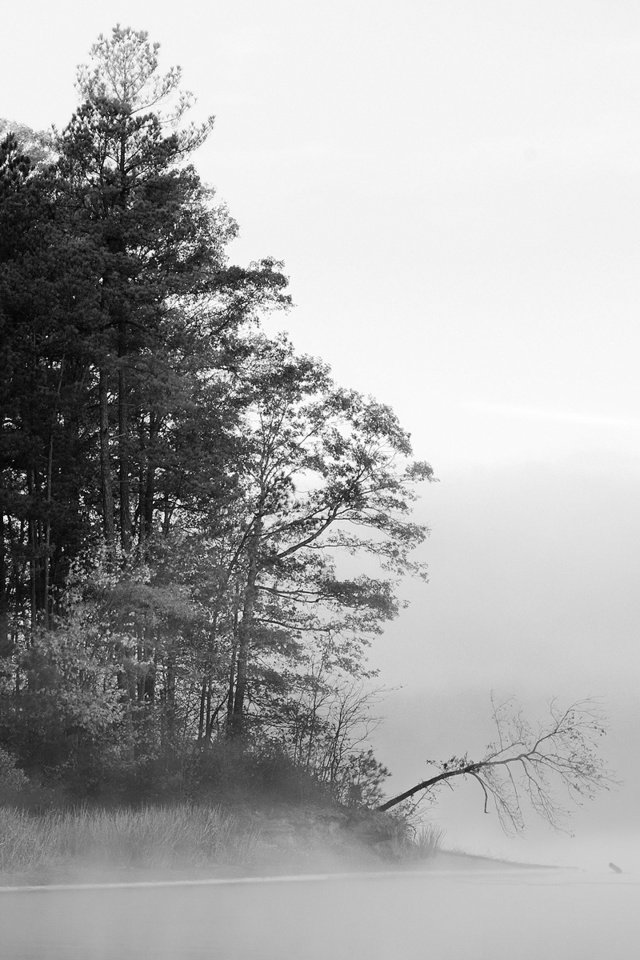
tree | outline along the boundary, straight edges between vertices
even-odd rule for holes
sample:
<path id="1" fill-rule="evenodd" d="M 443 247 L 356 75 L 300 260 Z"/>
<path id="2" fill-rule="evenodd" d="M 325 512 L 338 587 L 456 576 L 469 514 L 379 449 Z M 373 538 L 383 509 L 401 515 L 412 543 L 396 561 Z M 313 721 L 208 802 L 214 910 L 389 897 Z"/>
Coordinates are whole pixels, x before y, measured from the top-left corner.
<path id="1" fill-rule="evenodd" d="M 158 71 L 158 45 L 149 43 L 146 33 L 115 27 L 110 38 L 101 37 L 91 50 L 92 65 L 78 70 L 78 86 L 84 100 L 59 140 L 61 175 L 78 209 L 75 229 L 83 233 L 98 254 L 101 267 L 95 278 L 99 315 L 94 338 L 98 371 L 102 505 L 105 536 L 112 542 L 117 527 L 122 545 L 127 551 L 134 539 L 132 486 L 140 472 L 134 455 L 141 437 L 147 447 L 154 445 L 157 426 L 145 392 L 147 369 L 140 369 L 140 357 L 158 352 L 167 299 L 185 290 L 207 290 L 213 275 L 223 266 L 223 244 L 235 234 L 235 223 L 210 209 L 211 192 L 204 188 L 193 168 L 183 162 L 206 137 L 212 127 L 213 117 L 200 127 L 178 130 L 176 125 L 190 102 L 189 95 L 179 92 L 180 72 L 176 67 L 162 76 Z M 111 473 L 110 397 L 116 392 L 117 498 Z M 114 501 L 118 509 L 118 523 L 114 515 Z"/>
<path id="2" fill-rule="evenodd" d="M 269 340 L 263 337 L 256 341 L 239 394 L 246 393 L 234 468 L 238 478 L 234 543 L 227 582 L 239 584 L 237 627 L 229 676 L 229 729 L 232 734 L 243 734 L 251 661 L 260 647 L 256 642 L 266 623 L 283 629 L 292 638 L 301 631 L 369 632 L 397 613 L 392 578 L 408 574 L 426 575 L 423 567 L 410 556 L 426 535 L 426 528 L 407 519 L 418 482 L 432 479 L 433 471 L 427 463 L 412 463 L 410 439 L 389 407 L 334 384 L 325 365 L 306 356 L 297 356 L 286 339 Z M 376 579 L 362 575 L 350 578 L 337 576 L 334 556 L 348 553 L 372 557 L 388 576 Z M 312 624 L 300 610 L 315 610 Z"/>
<path id="3" fill-rule="evenodd" d="M 15 140 L 22 155 L 28 157 L 30 164 L 34 166 L 46 162 L 52 162 L 54 158 L 53 145 L 53 139 L 51 133 L 44 131 L 36 131 L 24 124 L 10 121 L 5 118 L 0 118 L 0 137 L 4 138 L 10 134 Z"/>
<path id="4" fill-rule="evenodd" d="M 372 806 L 379 802 L 383 796 L 381 785 L 390 772 L 377 761 L 369 744 L 372 732 L 381 721 L 373 711 L 382 691 L 373 689 L 360 680 L 329 673 L 323 678 L 322 657 L 296 700 L 291 699 L 285 715 L 289 721 L 287 732 L 289 753 L 295 763 L 313 775 L 318 782 L 328 785 L 334 797 L 343 803 Z"/>
<path id="5" fill-rule="evenodd" d="M 39 611 L 48 617 L 51 588 L 61 586 L 62 557 L 77 544 L 78 487 L 83 486 L 78 472 L 78 446 L 70 431 L 88 394 L 82 385 L 83 347 L 76 328 L 86 309 L 86 271 L 79 265 L 78 242 L 59 231 L 52 180 L 43 169 L 36 170 L 28 157 L 16 156 L 16 138 L 9 134 L 0 153 L 0 405 L 4 414 L 0 428 L 0 453 L 2 525 L 3 586 L 15 614 L 27 603 L 33 624 Z M 20 569 L 27 558 L 28 585 L 23 584 Z"/>
<path id="6" fill-rule="evenodd" d="M 488 745 L 483 758 L 473 761 L 465 754 L 435 764 L 438 772 L 379 806 L 379 811 L 386 811 L 419 793 L 432 797 L 434 788 L 443 783 L 450 785 L 459 778 L 474 780 L 482 789 L 484 813 L 493 805 L 504 831 L 520 831 L 524 826 L 523 801 L 527 801 L 533 810 L 556 828 L 560 828 L 569 811 L 557 795 L 560 790 L 574 804 L 593 799 L 600 790 L 607 789 L 613 781 L 598 751 L 598 742 L 605 734 L 602 717 L 592 701 L 583 699 L 561 709 L 554 699 L 549 705 L 549 718 L 545 724 L 531 725 L 509 700 L 493 707 L 493 719 L 496 730 L 496 739 Z"/>
<path id="7" fill-rule="evenodd" d="M 228 264 L 226 248 L 237 227 L 191 164 L 191 156 L 213 125 L 182 125 L 192 95 L 180 91 L 180 69 L 159 72 L 158 48 L 144 33 L 118 27 L 92 47 L 90 65 L 78 71 L 79 105 L 66 128 L 49 142 L 19 130 L 0 144 L 0 685 L 0 742 L 7 742 L 30 770 L 50 756 L 49 773 L 108 748 L 135 764 L 173 749 L 183 757 L 203 757 L 215 736 L 236 738 L 231 750 L 278 745 L 346 797 L 352 781 L 373 798 L 385 772 L 351 735 L 362 703 L 356 683 L 372 673 L 366 665 L 366 645 L 399 610 L 395 584 L 405 575 L 426 576 L 412 554 L 427 532 L 409 516 L 417 483 L 434 478 L 429 464 L 413 462 L 409 437 L 389 407 L 333 383 L 326 364 L 297 354 L 284 337 L 270 339 L 256 329 L 264 311 L 289 305 L 281 263 L 269 258 L 241 267 Z M 352 555 L 377 567 L 354 572 Z"/>
<path id="8" fill-rule="evenodd" d="M 92 48 L 92 66 L 79 71 L 79 88 L 84 100 L 48 155 L 23 152 L 24 130 L 6 136 L 0 148 L 0 398 L 4 418 L 0 427 L 0 625 L 0 649 L 12 615 L 20 624 L 46 622 L 63 594 L 68 567 L 100 526 L 108 542 L 121 541 L 125 549 L 148 538 L 158 522 L 166 534 L 177 506 L 191 502 L 195 491 L 217 497 L 226 475 L 223 441 L 231 423 L 216 370 L 239 362 L 236 334 L 268 304 L 286 304 L 285 279 L 272 259 L 242 268 L 226 264 L 225 245 L 235 235 L 236 225 L 186 161 L 211 128 L 211 120 L 200 126 L 175 127 L 191 99 L 179 90 L 180 70 L 159 73 L 157 50 L 144 33 L 118 28 Z M 199 451 L 187 445 L 197 435 Z"/>
<path id="9" fill-rule="evenodd" d="M 124 709 L 117 681 L 117 660 L 113 657 L 108 639 L 108 625 L 103 623 L 98 598 L 106 580 L 105 571 L 94 565 L 91 571 L 91 596 L 84 596 L 89 581 L 79 570 L 74 572 L 74 582 L 66 594 L 64 615 L 54 618 L 52 625 L 33 628 L 28 642 L 14 653 L 15 677 L 12 683 L 6 673 L 0 677 L 0 740 L 14 750 L 25 768 L 56 777 L 64 770 L 69 775 L 77 763 L 113 740 Z"/>

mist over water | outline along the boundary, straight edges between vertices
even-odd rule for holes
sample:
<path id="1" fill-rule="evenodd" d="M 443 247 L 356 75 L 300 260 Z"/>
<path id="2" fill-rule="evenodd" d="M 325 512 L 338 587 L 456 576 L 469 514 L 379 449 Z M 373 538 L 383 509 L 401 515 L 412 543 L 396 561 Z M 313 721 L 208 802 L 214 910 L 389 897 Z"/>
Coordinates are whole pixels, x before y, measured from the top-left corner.
<path id="1" fill-rule="evenodd" d="M 638 874 L 589 873 L 565 870 L 518 870 L 482 865 L 472 869 L 438 869 L 399 876 L 240 883 L 225 885 L 156 887 L 0 894 L 3 957 L 19 960 L 124 960 L 147 957 L 183 960 L 208 957 L 224 960 L 342 960 L 437 957 L 441 960 L 576 960 L 632 957 L 637 935 Z"/>

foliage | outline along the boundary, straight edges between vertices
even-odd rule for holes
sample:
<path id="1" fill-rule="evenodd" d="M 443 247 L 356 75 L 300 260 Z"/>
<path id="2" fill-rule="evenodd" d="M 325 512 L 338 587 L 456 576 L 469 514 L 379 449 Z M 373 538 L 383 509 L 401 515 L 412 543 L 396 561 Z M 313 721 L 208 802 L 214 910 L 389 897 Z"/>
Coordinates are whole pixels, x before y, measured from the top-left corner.
<path id="1" fill-rule="evenodd" d="M 227 249 L 238 227 L 193 166 L 193 154 L 213 130 L 213 117 L 195 125 L 186 118 L 195 98 L 183 88 L 180 68 L 161 69 L 158 45 L 143 31 L 117 26 L 93 45 L 77 76 L 78 105 L 65 128 L 47 137 L 4 122 L 0 155 L 0 579 L 0 739 L 27 770 L 78 795 L 183 795 L 215 772 L 220 790 L 226 764 L 241 781 L 277 769 L 282 780 L 329 790 L 343 802 L 377 802 L 385 772 L 368 747 L 367 645 L 398 612 L 397 583 L 404 575 L 426 576 L 413 554 L 427 532 L 410 517 L 417 483 L 433 479 L 429 465 L 413 462 L 409 437 L 387 405 L 335 384 L 325 363 L 297 354 L 285 336 L 269 337 L 259 327 L 264 313 L 290 305 L 281 263 L 269 257 L 243 267 L 229 263 Z M 369 571 L 347 572 L 351 555 Z"/>
<path id="2" fill-rule="evenodd" d="M 367 647 L 399 611 L 398 584 L 406 575 L 426 579 L 425 566 L 414 557 L 428 531 L 411 517 L 418 485 L 435 479 L 428 463 L 413 460 L 410 438 L 389 406 L 333 382 L 326 363 L 298 354 L 285 336 L 268 337 L 260 327 L 264 314 L 290 306 L 282 263 L 268 256 L 242 267 L 229 262 L 227 251 L 238 227 L 193 166 L 193 154 L 213 130 L 213 117 L 198 125 L 185 121 L 194 97 L 182 89 L 180 68 L 160 69 L 159 48 L 144 32 L 118 26 L 91 47 L 89 64 L 78 69 L 78 106 L 63 131 L 48 136 L 0 121 L 0 744 L 0 770 L 20 788 L 23 769 L 78 796 L 154 800 L 198 794 L 327 797 L 353 807 L 379 805 L 387 772 L 369 748 L 376 698 Z M 478 762 L 456 756 L 439 765 L 437 774 L 382 805 L 382 810 L 455 777 L 475 779 L 507 827 L 522 826 L 521 796 L 553 823 L 560 813 L 550 786 L 554 777 L 578 800 L 607 783 L 594 746 L 602 725 L 586 703 L 560 713 L 552 705 L 550 725 L 537 730 L 502 706 L 494 712 L 498 739 Z"/>
<path id="3" fill-rule="evenodd" d="M 5 803 L 14 799 L 14 797 L 27 788 L 29 784 L 28 779 L 23 771 L 17 767 L 15 758 L 4 748 L 0 746 L 0 803 Z"/>

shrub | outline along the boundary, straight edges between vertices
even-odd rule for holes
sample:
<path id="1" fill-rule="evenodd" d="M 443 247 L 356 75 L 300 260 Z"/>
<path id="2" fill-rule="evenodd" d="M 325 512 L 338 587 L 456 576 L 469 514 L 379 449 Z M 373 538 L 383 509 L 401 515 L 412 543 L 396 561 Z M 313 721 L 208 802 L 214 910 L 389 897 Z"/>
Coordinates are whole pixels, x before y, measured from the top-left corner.
<path id="1" fill-rule="evenodd" d="M 15 758 L 10 753 L 0 746 L 0 804 L 5 803 L 15 803 L 21 793 L 27 790 L 30 784 L 28 779 L 24 772 L 17 767 Z"/>

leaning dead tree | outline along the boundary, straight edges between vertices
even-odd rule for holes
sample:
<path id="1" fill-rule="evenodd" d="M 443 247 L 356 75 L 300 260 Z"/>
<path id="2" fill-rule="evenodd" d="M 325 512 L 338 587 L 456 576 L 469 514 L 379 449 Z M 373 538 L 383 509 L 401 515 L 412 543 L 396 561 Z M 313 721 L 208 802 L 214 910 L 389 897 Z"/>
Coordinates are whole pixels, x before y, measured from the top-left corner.
<path id="1" fill-rule="evenodd" d="M 489 744 L 483 757 L 475 761 L 466 756 L 454 756 L 443 762 L 428 761 L 438 769 L 434 775 L 380 805 L 377 810 L 386 811 L 421 792 L 428 796 L 442 783 L 449 785 L 457 778 L 474 780 L 481 787 L 485 814 L 494 808 L 504 829 L 508 832 L 518 831 L 524 828 L 523 808 L 528 804 L 554 827 L 561 830 L 570 806 L 593 798 L 601 790 L 606 790 L 614 782 L 599 754 L 598 743 L 605 733 L 602 716 L 592 700 L 577 701 L 565 709 L 560 709 L 554 699 L 549 705 L 549 716 L 545 724 L 531 725 L 509 700 L 499 705 L 493 704 L 493 718 L 496 730 L 495 741 Z"/>

